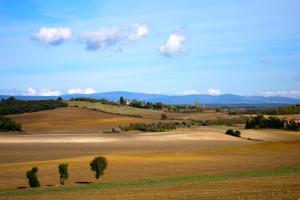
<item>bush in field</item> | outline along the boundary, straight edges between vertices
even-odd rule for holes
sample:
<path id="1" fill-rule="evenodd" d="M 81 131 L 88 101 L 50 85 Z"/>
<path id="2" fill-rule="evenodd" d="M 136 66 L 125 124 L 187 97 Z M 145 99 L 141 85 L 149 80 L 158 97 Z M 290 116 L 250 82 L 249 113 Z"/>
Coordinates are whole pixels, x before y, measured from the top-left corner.
<path id="1" fill-rule="evenodd" d="M 225 134 L 237 137 L 240 137 L 240 133 L 241 135 L 240 131 L 236 130 L 236 131 L 232 129 L 228 129 Z"/>
<path id="2" fill-rule="evenodd" d="M 127 131 L 136 130 L 146 132 L 162 132 L 171 130 L 176 129 L 176 127 L 174 123 L 163 123 L 151 124 L 137 123 L 133 123 L 135 124 L 131 124 L 128 126 L 120 127 L 122 131 Z"/>
<path id="3" fill-rule="evenodd" d="M 61 163 L 58 167 L 59 172 L 60 176 L 60 181 L 61 185 L 64 185 L 65 180 L 68 179 L 69 175 L 68 174 L 68 164 L 64 163 Z"/>
<path id="4" fill-rule="evenodd" d="M 101 156 L 99 156 L 95 157 L 92 161 L 91 160 L 90 167 L 93 172 L 95 172 L 95 177 L 99 180 L 102 175 L 104 174 L 104 170 L 106 169 L 107 165 L 107 161 L 105 157 Z"/>
<path id="5" fill-rule="evenodd" d="M 40 185 L 39 181 L 37 177 L 38 168 L 37 167 L 33 167 L 30 171 L 27 171 L 26 176 L 28 179 L 30 187 L 39 187 Z"/>
<path id="6" fill-rule="evenodd" d="M 8 118 L 0 117 L 0 131 L 21 131 L 21 124 L 14 121 Z"/>
<path id="7" fill-rule="evenodd" d="M 167 120 L 167 115 L 165 114 L 161 114 L 161 120 Z"/>

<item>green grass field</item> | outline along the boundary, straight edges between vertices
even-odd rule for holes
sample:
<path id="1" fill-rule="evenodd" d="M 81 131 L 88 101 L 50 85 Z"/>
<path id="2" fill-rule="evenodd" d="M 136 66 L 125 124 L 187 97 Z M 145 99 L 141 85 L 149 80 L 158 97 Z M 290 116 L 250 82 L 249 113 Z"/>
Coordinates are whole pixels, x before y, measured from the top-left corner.
<path id="1" fill-rule="evenodd" d="M 263 178 L 272 177 L 276 177 L 294 175 L 300 175 L 300 167 L 290 166 L 288 167 L 283 167 L 264 170 L 246 171 L 238 172 L 224 173 L 209 175 L 191 176 L 169 177 L 157 179 L 146 179 L 134 181 L 122 182 L 97 183 L 81 184 L 64 186 L 46 187 L 34 189 L 12 189 L 8 190 L 0 191 L 0 199 L 6 199 L 11 197 L 24 196 L 38 196 L 47 194 L 50 198 L 52 194 L 64 193 L 77 193 L 95 190 L 100 191 L 111 190 L 115 190 L 134 189 L 147 187 L 148 188 L 156 188 L 182 185 L 193 184 L 204 184 L 221 181 L 228 181 L 238 179 L 245 179 L 262 177 Z"/>

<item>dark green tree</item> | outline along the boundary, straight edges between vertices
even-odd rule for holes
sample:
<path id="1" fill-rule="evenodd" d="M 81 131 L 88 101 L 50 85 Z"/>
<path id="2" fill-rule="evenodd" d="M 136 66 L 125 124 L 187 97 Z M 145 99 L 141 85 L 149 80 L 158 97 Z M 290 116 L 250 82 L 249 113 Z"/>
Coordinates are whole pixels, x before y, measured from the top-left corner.
<path id="1" fill-rule="evenodd" d="M 95 172 L 95 176 L 97 179 L 101 179 L 100 178 L 104 173 L 105 168 L 106 170 L 107 165 L 107 161 L 105 157 L 101 156 L 99 156 L 95 157 L 92 161 L 91 160 L 90 167 L 93 172 Z"/>
<path id="2" fill-rule="evenodd" d="M 125 99 L 123 99 L 125 98 L 121 96 L 119 101 L 120 103 L 120 105 L 125 105 L 126 103 Z"/>
<path id="3" fill-rule="evenodd" d="M 39 181 L 37 177 L 38 168 L 37 167 L 33 167 L 30 171 L 27 171 L 26 176 L 28 179 L 30 187 L 39 187 L 40 185 Z"/>
<path id="4" fill-rule="evenodd" d="M 58 166 L 60 177 L 60 181 L 61 185 L 64 185 L 65 180 L 68 179 L 69 176 L 68 171 L 68 164 L 64 163 L 62 163 Z"/>

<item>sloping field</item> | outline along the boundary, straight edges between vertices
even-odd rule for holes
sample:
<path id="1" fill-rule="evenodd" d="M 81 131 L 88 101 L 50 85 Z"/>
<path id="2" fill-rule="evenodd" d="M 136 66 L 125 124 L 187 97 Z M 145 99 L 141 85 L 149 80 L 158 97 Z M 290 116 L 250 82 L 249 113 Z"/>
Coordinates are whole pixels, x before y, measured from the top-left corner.
<path id="1" fill-rule="evenodd" d="M 154 120 L 126 116 L 122 116 L 84 109 L 69 107 L 65 108 L 61 108 L 52 110 L 42 111 L 31 113 L 20 114 L 14 115 L 9 115 L 8 117 L 22 124 L 22 129 L 29 133 L 38 134 L 48 133 L 55 134 L 75 134 L 73 133 L 82 134 L 100 132 L 104 130 L 110 130 L 111 128 L 115 128 L 121 125 L 127 125 L 131 123 L 141 122 L 146 123 L 152 123 Z"/>
<path id="2" fill-rule="evenodd" d="M 219 112 L 208 112 L 194 113 L 166 112 L 159 110 L 143 109 L 126 106 L 107 105 L 98 102 L 94 103 L 93 102 L 75 101 L 69 101 L 67 102 L 69 106 L 74 107 L 85 108 L 93 110 L 98 110 L 103 112 L 116 114 L 123 115 L 133 116 L 147 118 L 159 120 L 161 118 L 161 114 L 163 113 L 167 115 L 169 119 L 187 119 L 202 120 L 206 120 L 222 118 L 230 118 L 239 117 L 237 116 L 230 116 L 227 114 Z"/>
<path id="3" fill-rule="evenodd" d="M 147 179 L 136 181 L 119 182 L 109 183 L 96 183 L 83 185 L 79 185 L 59 187 L 51 187 L 39 189 L 0 191 L 0 198 L 13 199 L 74 199 L 74 196 L 84 199 L 92 199 L 101 196 L 101 199 L 213 199 L 278 199 L 297 199 L 300 194 L 299 188 L 300 184 L 300 167 L 282 167 L 271 169 L 229 173 L 225 173 L 210 175 L 174 177 L 155 179 Z"/>
<path id="4" fill-rule="evenodd" d="M 68 106 L 73 107 L 77 106 L 75 107 L 83 108 L 92 109 L 108 113 L 116 114 L 120 115 L 124 115 L 140 117 L 147 118 L 156 119 L 160 119 L 161 115 L 164 112 L 155 110 L 147 109 L 143 109 L 125 106 L 108 105 L 97 102 L 96 103 L 92 102 L 78 101 L 68 101 Z"/>

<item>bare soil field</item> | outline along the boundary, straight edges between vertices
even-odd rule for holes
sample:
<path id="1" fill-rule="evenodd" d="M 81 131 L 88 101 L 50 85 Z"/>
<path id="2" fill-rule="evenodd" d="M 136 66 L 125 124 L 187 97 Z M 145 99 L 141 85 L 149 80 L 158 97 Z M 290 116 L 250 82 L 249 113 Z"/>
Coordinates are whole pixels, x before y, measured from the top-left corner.
<path id="1" fill-rule="evenodd" d="M 139 118 L 127 116 L 123 116 L 84 109 L 69 107 L 66 108 L 60 108 L 52 110 L 42 111 L 31 113 L 20 114 L 14 115 L 9 115 L 8 117 L 22 124 L 22 128 L 28 133 L 35 134 L 76 134 L 101 132 L 105 130 L 110 130 L 111 128 L 115 128 L 121 125 L 127 125 L 131 123 L 141 122 L 146 123 L 151 123 L 155 120 Z"/>

